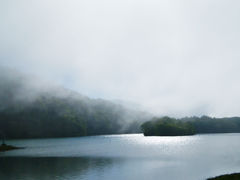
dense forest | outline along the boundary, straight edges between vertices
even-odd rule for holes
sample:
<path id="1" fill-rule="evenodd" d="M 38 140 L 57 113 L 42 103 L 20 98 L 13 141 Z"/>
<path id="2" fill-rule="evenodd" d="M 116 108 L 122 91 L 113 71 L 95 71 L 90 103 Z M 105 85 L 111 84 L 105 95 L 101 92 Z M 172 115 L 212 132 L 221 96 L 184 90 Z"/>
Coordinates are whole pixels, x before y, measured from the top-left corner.
<path id="1" fill-rule="evenodd" d="M 112 102 L 100 99 L 92 99 L 70 90 L 68 90 L 62 87 L 51 85 L 42 82 L 33 78 L 12 70 L 1 69 L 0 74 L 0 97 L 1 101 L 0 106 L 0 131 L 8 138 L 31 138 L 54 137 L 83 136 L 89 135 L 110 134 L 140 132 L 140 124 L 149 119 L 150 115 L 144 112 L 134 110 Z"/>
<path id="2" fill-rule="evenodd" d="M 154 118 L 150 121 L 143 123 L 141 127 L 144 134 L 144 135 L 149 136 L 161 136 L 182 135 L 189 135 L 205 133 L 240 133 L 240 117 L 222 118 L 212 118 L 207 116 L 203 116 L 201 117 L 187 117 L 179 119 L 172 118 L 168 117 Z"/>

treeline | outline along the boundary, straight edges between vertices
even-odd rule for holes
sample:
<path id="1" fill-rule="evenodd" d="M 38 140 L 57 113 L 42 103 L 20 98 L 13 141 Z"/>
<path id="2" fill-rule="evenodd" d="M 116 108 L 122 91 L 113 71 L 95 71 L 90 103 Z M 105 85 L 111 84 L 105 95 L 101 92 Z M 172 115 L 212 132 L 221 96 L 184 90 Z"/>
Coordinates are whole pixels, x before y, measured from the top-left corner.
<path id="1" fill-rule="evenodd" d="M 179 119 L 171 118 L 170 117 L 154 118 L 150 121 L 145 122 L 141 126 L 144 135 L 149 136 L 166 136 L 185 135 L 189 135 L 205 133 L 239 133 L 240 131 L 240 117 L 220 118 L 212 118 L 207 116 L 203 116 L 201 117 L 187 117 Z"/>
<path id="2" fill-rule="evenodd" d="M 91 99 L 69 90 L 59 87 L 51 86 L 25 76 L 20 73 L 11 71 L 0 71 L 0 131 L 8 138 L 32 138 L 55 137 L 61 137 L 82 136 L 91 135 L 112 134 L 140 132 L 140 125 L 150 117 L 146 113 L 130 109 L 118 104 L 99 99 Z"/>
<path id="3" fill-rule="evenodd" d="M 194 126 L 196 133 L 239 133 L 240 131 L 240 117 L 232 117 L 218 118 L 214 118 L 207 116 L 203 116 L 201 117 L 188 117 L 180 119 L 181 120 L 185 122 L 190 122 Z"/>

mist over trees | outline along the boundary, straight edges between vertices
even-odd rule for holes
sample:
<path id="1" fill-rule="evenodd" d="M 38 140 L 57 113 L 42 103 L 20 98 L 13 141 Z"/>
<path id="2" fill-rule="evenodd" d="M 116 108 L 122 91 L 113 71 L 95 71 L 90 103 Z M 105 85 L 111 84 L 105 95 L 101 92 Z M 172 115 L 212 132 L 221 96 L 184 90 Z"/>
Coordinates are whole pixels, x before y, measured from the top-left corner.
<path id="1" fill-rule="evenodd" d="M 140 128 L 141 123 L 149 119 L 150 115 L 144 112 L 133 110 L 112 102 L 100 99 L 91 99 L 76 92 L 55 85 L 51 85 L 13 70 L 1 68 L 0 77 L 0 97 L 1 101 L 0 108 L 0 130 L 5 134 L 7 138 L 30 138 L 53 137 L 83 136 L 90 135 L 111 134 L 140 132 Z"/>
<path id="2" fill-rule="evenodd" d="M 142 132 L 146 135 L 171 135 L 189 135 L 201 133 L 221 133 L 240 132 L 240 117 L 224 118 L 212 118 L 207 116 L 197 117 L 188 117 L 177 119 L 168 117 L 154 118 L 148 113 L 132 109 L 124 105 L 100 99 L 92 99 L 75 92 L 39 79 L 16 71 L 11 69 L 4 68 L 0 68 L 0 131 L 8 138 L 31 138 L 54 137 L 62 137 L 79 136 L 109 134 L 134 133 L 138 133 Z"/>

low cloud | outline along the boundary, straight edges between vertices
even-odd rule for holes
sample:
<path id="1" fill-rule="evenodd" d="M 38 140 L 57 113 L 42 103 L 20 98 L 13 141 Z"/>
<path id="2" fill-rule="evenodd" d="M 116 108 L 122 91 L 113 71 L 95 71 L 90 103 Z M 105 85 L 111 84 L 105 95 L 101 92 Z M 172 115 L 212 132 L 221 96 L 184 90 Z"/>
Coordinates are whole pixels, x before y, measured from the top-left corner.
<path id="1" fill-rule="evenodd" d="M 240 1 L 220 1 L 214 0 L 210 1 L 204 0 L 200 2 L 169 0 L 158 1 L 136 0 L 107 0 L 99 1 L 95 0 L 71 1 L 56 0 L 48 1 L 20 1 L 13 0 L 0 2 L 0 64 L 9 67 L 50 80 L 94 98 L 104 98 L 112 100 L 119 99 L 139 104 L 143 107 L 152 112 L 163 115 L 183 116 L 188 115 L 239 116 L 240 98 L 239 94 L 240 86 L 238 82 L 240 62 L 240 40 L 239 9 Z"/>

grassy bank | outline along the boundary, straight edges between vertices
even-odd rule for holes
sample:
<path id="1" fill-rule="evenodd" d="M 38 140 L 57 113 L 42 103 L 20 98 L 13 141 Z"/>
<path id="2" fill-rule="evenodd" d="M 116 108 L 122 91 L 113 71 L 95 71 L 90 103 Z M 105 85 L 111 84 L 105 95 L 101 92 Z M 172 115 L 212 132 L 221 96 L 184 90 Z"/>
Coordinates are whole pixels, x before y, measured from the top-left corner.
<path id="1" fill-rule="evenodd" d="M 206 179 L 209 180 L 240 180 L 240 173 L 233 173 L 235 174 L 231 174 L 223 175 L 212 178 Z"/>
<path id="2" fill-rule="evenodd" d="M 18 149 L 22 149 L 19 147 L 12 146 L 10 145 L 2 144 L 0 147 L 0 152 L 12 150 Z"/>

